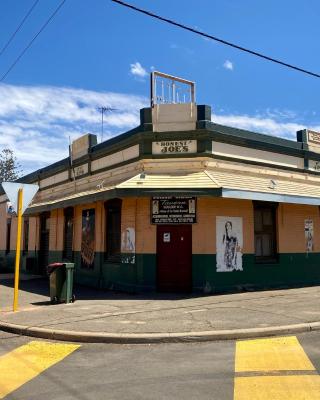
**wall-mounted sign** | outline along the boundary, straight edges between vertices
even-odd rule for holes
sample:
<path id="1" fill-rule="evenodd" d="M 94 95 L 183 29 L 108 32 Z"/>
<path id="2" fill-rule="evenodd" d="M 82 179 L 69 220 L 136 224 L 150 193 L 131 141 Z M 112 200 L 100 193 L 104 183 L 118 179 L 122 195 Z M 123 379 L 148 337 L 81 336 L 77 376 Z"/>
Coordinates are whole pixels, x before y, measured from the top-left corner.
<path id="1" fill-rule="evenodd" d="M 309 169 L 313 171 L 320 172 L 320 161 L 310 160 L 309 161 Z"/>
<path id="2" fill-rule="evenodd" d="M 197 151 L 197 141 L 195 140 L 179 140 L 175 141 L 166 141 L 152 142 L 152 154 L 160 155 L 161 154 L 171 154 L 192 153 L 196 153 Z"/>
<path id="3" fill-rule="evenodd" d="M 153 197 L 151 205 L 151 223 L 156 224 L 187 224 L 196 222 L 196 197 Z"/>
<path id="4" fill-rule="evenodd" d="M 320 145 L 320 132 L 319 132 L 308 130 L 308 142 L 310 142 L 317 145 Z"/>
<path id="5" fill-rule="evenodd" d="M 88 173 L 88 164 L 84 164 L 73 168 L 72 171 L 72 177 L 75 176 L 76 178 Z"/>
<path id="6" fill-rule="evenodd" d="M 163 242 L 167 243 L 170 242 L 170 232 L 167 232 L 163 234 Z"/>

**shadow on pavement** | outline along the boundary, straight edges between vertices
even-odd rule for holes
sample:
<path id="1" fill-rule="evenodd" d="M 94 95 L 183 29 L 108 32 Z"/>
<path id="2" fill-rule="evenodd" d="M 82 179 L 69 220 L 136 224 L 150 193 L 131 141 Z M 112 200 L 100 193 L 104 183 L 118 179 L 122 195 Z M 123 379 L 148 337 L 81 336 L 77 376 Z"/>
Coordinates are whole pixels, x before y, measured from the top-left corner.
<path id="1" fill-rule="evenodd" d="M 74 293 L 77 300 L 140 300 L 180 300 L 192 298 L 207 297 L 203 294 L 177 293 L 160 293 L 156 292 L 140 293 L 134 293 L 114 291 L 103 289 L 94 288 L 76 284 L 74 287 Z M 49 289 L 49 281 L 48 277 L 36 277 L 35 279 L 21 280 L 19 283 L 19 290 L 30 293 L 30 295 L 34 294 L 48 297 L 48 300 L 38 301 L 32 301 L 32 297 L 30 300 L 30 304 L 37 306 L 51 305 Z M 14 285 L 14 278 L 9 278 L 2 279 L 0 273 L 0 285 L 5 286 L 12 289 Z"/>

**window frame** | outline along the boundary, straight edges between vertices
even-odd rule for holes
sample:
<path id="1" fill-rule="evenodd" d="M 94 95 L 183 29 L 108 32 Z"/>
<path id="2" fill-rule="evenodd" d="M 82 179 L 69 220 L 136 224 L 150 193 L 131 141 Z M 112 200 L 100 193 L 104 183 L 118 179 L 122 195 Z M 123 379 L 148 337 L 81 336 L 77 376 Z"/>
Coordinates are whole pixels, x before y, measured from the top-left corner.
<path id="1" fill-rule="evenodd" d="M 104 205 L 105 209 L 105 256 L 105 260 L 109 262 L 121 262 L 121 233 L 122 211 L 122 199 L 117 198 L 106 201 Z M 112 215 L 118 213 L 118 217 L 116 228 L 111 226 L 113 222 Z M 116 239 L 117 245 L 118 246 L 114 246 L 115 239 L 111 236 L 114 231 L 118 235 Z"/>
<path id="2" fill-rule="evenodd" d="M 253 225 L 254 233 L 254 254 L 255 264 L 274 264 L 279 262 L 278 248 L 278 203 L 267 202 L 259 201 L 253 201 L 253 219 L 254 227 Z M 272 254 L 268 256 L 256 256 L 256 236 L 264 233 L 264 232 L 268 234 L 272 234 L 273 244 Z M 265 210 L 271 210 L 272 216 L 272 227 L 269 229 L 256 232 L 255 220 L 255 216 L 256 210 L 262 211 Z"/>
<path id="3" fill-rule="evenodd" d="M 11 240 L 12 222 L 12 218 L 7 218 L 6 223 L 6 248 L 5 253 L 6 255 L 10 253 L 11 249 Z"/>
<path id="4" fill-rule="evenodd" d="M 62 256 L 64 260 L 68 260 L 69 262 L 73 262 L 74 258 L 74 252 L 73 248 L 74 244 L 74 208 L 72 207 L 68 207 L 64 209 L 64 218 L 63 237 L 63 252 Z M 71 219 L 72 223 L 72 254 L 71 259 L 68 258 L 66 246 L 67 234 L 67 228 L 68 230 L 67 224 L 70 219 Z"/>

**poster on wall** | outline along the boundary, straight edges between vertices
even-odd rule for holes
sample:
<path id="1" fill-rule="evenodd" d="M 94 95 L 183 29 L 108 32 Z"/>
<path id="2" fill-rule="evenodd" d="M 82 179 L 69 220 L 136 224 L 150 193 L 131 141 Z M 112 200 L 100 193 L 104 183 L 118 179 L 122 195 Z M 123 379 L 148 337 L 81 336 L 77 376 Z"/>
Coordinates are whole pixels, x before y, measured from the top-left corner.
<path id="1" fill-rule="evenodd" d="M 307 219 L 309 220 L 305 220 L 305 238 L 306 252 L 310 252 L 313 251 L 314 246 L 313 241 L 313 220 Z"/>
<path id="2" fill-rule="evenodd" d="M 230 217 L 218 216 L 216 219 L 216 250 L 217 272 L 221 272 L 242 271 L 242 258 L 243 236 L 243 223 L 241 217 Z"/>
<path id="3" fill-rule="evenodd" d="M 7 202 L 6 205 L 7 216 L 15 216 L 16 214 L 14 210 L 13 206 L 11 202 Z"/>
<path id="4" fill-rule="evenodd" d="M 95 209 L 87 209 L 82 211 L 82 225 L 81 248 L 81 268 L 94 268 L 95 244 Z"/>
<path id="5" fill-rule="evenodd" d="M 121 247 L 122 257 L 121 256 L 122 263 L 127 263 L 134 264 L 135 262 L 135 229 L 131 227 L 127 227 L 122 233 Z"/>

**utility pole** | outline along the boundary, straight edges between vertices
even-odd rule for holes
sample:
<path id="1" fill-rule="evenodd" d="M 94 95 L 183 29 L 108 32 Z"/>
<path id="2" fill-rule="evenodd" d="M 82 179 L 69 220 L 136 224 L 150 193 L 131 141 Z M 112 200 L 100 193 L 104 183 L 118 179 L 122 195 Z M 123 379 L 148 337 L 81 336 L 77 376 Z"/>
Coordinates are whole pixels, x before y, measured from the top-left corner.
<path id="1" fill-rule="evenodd" d="M 110 107 L 102 106 L 97 108 L 99 109 L 98 110 L 101 114 L 101 142 L 103 141 L 104 127 L 104 115 L 107 111 L 108 112 L 116 111 L 116 109 Z"/>

